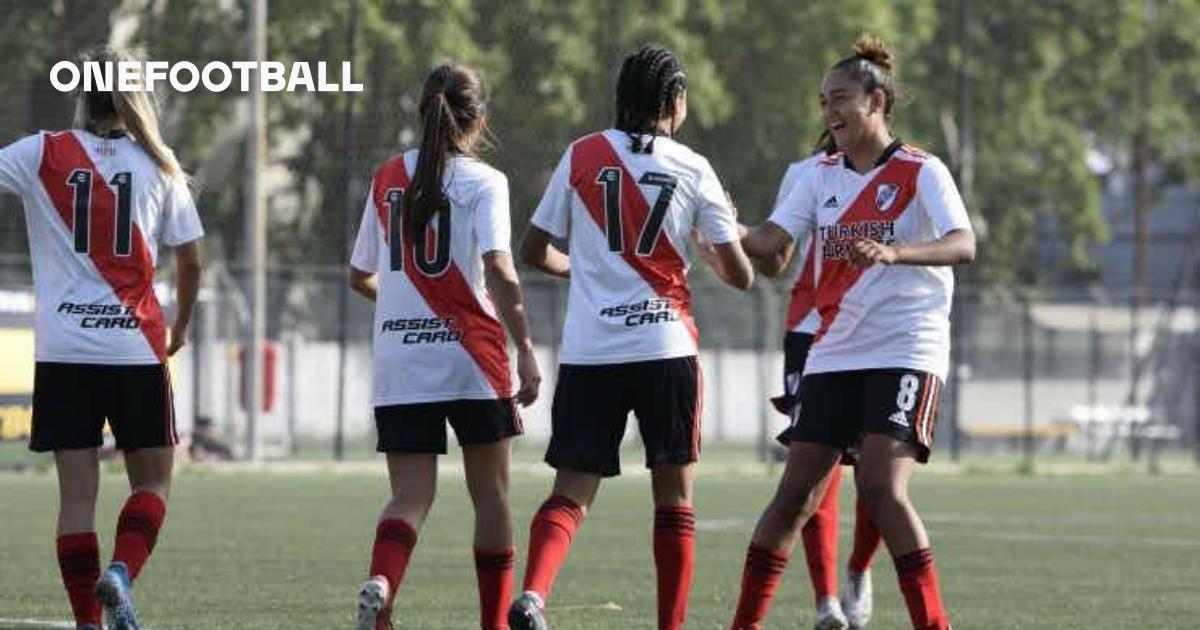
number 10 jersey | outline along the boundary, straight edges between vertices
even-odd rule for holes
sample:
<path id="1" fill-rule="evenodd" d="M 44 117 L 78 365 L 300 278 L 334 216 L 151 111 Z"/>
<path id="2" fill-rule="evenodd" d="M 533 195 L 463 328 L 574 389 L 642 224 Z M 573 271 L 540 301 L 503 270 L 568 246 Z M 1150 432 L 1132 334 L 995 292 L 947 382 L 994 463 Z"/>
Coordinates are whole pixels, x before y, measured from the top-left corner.
<path id="1" fill-rule="evenodd" d="M 735 219 L 720 182 L 707 159 L 667 137 L 655 138 L 650 153 L 632 152 L 630 135 L 611 129 L 583 137 L 571 144 L 561 159 L 532 218 L 532 224 L 555 237 L 568 240 L 571 270 L 567 315 L 564 326 L 561 359 L 564 364 L 614 364 L 697 355 L 698 331 L 691 313 L 691 295 L 687 280 L 686 241 L 694 228 L 707 242 L 721 245 L 738 239 Z"/>
<path id="2" fill-rule="evenodd" d="M 494 251 L 509 252 L 511 233 L 507 179 L 502 173 L 474 158 L 458 155 L 447 158 L 442 184 L 447 202 L 431 217 L 421 234 L 415 234 L 402 199 L 417 165 L 417 150 L 411 150 L 388 161 L 377 170 L 361 221 L 351 261 L 353 268 L 377 274 L 378 284 L 374 322 L 374 406 L 383 406 L 457 400 L 507 399 L 514 396 L 505 335 L 485 285 L 483 255 Z"/>

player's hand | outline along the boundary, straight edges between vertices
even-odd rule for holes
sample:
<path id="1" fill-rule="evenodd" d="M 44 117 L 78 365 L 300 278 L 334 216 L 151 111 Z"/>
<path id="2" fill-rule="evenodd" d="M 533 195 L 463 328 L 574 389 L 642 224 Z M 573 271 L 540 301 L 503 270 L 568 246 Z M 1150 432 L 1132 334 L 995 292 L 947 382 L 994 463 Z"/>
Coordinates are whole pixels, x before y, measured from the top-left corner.
<path id="1" fill-rule="evenodd" d="M 168 336 L 168 345 L 166 351 L 167 357 L 172 357 L 182 349 L 187 344 L 187 338 L 186 329 L 182 330 L 177 330 L 172 327 Z"/>
<path id="2" fill-rule="evenodd" d="M 540 384 L 542 379 L 538 365 L 532 349 L 523 349 L 518 352 L 518 375 L 520 383 L 520 387 L 516 395 L 516 401 L 521 405 L 526 407 L 532 404 L 538 397 Z"/>
<path id="3" fill-rule="evenodd" d="M 852 263 L 861 267 L 869 267 L 877 263 L 886 265 L 890 265 L 896 262 L 898 256 L 896 248 L 868 239 L 859 239 L 854 244 L 850 257 Z"/>

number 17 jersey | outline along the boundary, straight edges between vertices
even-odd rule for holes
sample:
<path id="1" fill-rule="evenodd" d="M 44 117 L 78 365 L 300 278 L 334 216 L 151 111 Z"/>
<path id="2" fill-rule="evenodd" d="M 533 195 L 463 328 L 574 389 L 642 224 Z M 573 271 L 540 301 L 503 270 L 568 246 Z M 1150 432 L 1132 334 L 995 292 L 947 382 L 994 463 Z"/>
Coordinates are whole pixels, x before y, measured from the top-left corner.
<path id="1" fill-rule="evenodd" d="M 568 239 L 571 271 L 567 314 L 563 333 L 561 364 L 614 364 L 697 355 L 698 331 L 691 313 L 691 297 L 686 275 L 689 267 L 685 246 L 693 228 L 707 241 L 717 245 L 738 239 L 735 219 L 722 186 L 707 159 L 668 137 L 656 137 L 651 153 L 633 153 L 629 134 L 612 129 L 582 137 L 571 145 L 563 155 L 531 220 L 534 225 L 557 238 Z"/>
<path id="2" fill-rule="evenodd" d="M 457 155 L 447 158 L 442 184 L 448 202 L 432 217 L 420 235 L 414 236 L 402 198 L 417 164 L 418 151 L 412 150 L 385 163 L 376 171 L 350 263 L 359 270 L 377 274 L 378 286 L 374 322 L 374 406 L 465 400 L 507 399 L 514 396 L 505 336 L 485 284 L 483 255 L 493 251 L 508 252 L 511 233 L 507 179 L 503 174 L 475 158 Z"/>

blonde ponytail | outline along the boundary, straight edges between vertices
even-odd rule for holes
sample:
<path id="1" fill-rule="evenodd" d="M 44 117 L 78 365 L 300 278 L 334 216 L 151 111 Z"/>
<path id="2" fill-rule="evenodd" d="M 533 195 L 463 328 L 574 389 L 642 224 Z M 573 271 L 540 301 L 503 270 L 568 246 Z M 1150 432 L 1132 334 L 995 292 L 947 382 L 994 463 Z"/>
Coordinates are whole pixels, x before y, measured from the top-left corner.
<path id="1" fill-rule="evenodd" d="M 76 115 L 76 124 L 88 130 L 123 128 L 127 133 L 152 159 L 163 173 L 174 178 L 186 178 L 173 152 L 163 140 L 159 129 L 156 100 L 153 93 L 145 90 L 129 91 L 117 91 L 114 84 L 112 91 L 79 91 Z M 112 62 L 114 69 L 119 62 L 140 61 L 125 50 L 103 49 L 96 52 L 85 54 L 83 60 L 101 63 Z"/>

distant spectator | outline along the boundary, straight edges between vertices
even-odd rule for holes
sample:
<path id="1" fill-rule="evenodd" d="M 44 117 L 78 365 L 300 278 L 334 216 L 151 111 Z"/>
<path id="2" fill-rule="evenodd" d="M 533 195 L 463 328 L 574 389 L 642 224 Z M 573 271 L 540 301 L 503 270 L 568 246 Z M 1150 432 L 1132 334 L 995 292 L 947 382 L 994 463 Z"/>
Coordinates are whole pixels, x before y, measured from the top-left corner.
<path id="1" fill-rule="evenodd" d="M 212 418 L 205 416 L 199 416 L 195 419 L 195 423 L 188 450 L 188 454 L 193 461 L 229 461 L 234 459 L 232 449 L 214 434 Z"/>

